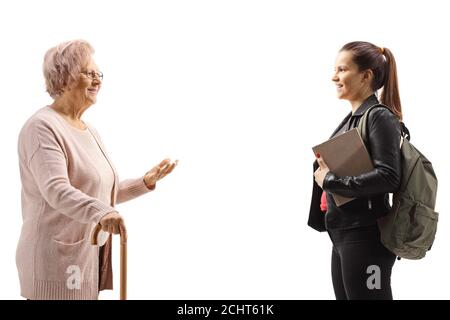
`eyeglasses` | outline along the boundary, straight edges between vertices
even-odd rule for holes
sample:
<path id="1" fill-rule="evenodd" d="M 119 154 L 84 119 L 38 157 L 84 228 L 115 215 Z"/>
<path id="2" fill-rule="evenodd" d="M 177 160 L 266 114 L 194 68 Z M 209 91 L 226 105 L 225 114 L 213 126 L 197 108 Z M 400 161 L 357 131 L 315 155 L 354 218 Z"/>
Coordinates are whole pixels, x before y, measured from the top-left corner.
<path id="1" fill-rule="evenodd" d="M 89 78 L 93 80 L 97 77 L 96 76 L 101 80 L 103 80 L 103 74 L 102 72 L 90 71 L 85 71 L 80 73 L 87 75 L 86 76 Z"/>

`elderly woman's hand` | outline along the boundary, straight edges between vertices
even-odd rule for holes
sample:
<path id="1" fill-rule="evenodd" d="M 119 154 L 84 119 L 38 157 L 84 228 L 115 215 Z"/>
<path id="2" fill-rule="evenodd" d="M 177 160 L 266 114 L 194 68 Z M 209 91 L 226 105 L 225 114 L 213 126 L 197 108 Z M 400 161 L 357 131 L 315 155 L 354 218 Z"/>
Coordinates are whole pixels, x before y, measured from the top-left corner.
<path id="1" fill-rule="evenodd" d="M 122 229 L 122 234 L 126 236 L 126 229 L 124 221 L 121 215 L 117 212 L 111 212 L 102 217 L 100 221 L 99 222 L 102 227 L 102 230 L 113 234 L 119 234 Z"/>
<path id="2" fill-rule="evenodd" d="M 155 166 L 149 171 L 145 174 L 144 179 L 145 184 L 149 188 L 151 188 L 155 186 L 156 182 L 160 180 L 173 171 L 173 170 L 178 163 L 178 160 L 172 163 L 170 159 L 165 159 L 159 164 Z"/>

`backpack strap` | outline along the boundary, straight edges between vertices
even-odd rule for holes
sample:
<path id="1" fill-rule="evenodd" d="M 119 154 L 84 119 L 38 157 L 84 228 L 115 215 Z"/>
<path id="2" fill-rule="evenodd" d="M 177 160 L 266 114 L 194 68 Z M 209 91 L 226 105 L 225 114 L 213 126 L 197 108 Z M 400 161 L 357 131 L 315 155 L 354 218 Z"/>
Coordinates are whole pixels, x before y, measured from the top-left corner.
<path id="1" fill-rule="evenodd" d="M 367 121 L 368 117 L 368 116 L 371 110 L 377 107 L 383 107 L 387 109 L 392 112 L 388 107 L 382 104 L 375 104 L 366 110 L 361 117 L 358 124 L 358 129 L 363 141 L 367 148 L 369 144 L 368 137 Z"/>
<path id="2" fill-rule="evenodd" d="M 400 124 L 401 122 L 402 137 L 408 140 L 409 142 L 410 138 L 410 133 L 406 126 L 405 126 L 404 122 L 401 121 Z"/>
<path id="3" fill-rule="evenodd" d="M 367 148 L 368 146 L 368 135 L 367 122 L 368 116 L 371 110 L 377 107 L 383 107 L 387 109 L 392 113 L 393 113 L 391 109 L 385 105 L 381 104 L 376 104 L 367 109 L 361 117 L 358 124 L 358 129 L 363 141 Z M 402 140 L 401 143 L 402 143 L 404 138 L 405 139 L 410 140 L 410 135 L 409 131 L 405 125 L 402 121 L 400 121 L 401 129 Z"/>

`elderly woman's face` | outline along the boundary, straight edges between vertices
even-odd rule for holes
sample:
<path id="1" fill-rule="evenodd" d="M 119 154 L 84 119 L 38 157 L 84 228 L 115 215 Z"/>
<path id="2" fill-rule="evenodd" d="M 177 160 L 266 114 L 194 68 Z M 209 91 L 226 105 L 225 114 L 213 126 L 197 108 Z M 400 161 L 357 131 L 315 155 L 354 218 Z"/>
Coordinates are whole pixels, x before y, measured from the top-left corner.
<path id="1" fill-rule="evenodd" d="M 101 87 L 101 80 L 98 75 L 99 71 L 93 59 L 91 59 L 84 68 L 83 68 L 78 81 L 74 83 L 70 91 L 73 96 L 78 103 L 85 105 L 91 105 L 97 102 L 96 101 L 97 95 Z"/>

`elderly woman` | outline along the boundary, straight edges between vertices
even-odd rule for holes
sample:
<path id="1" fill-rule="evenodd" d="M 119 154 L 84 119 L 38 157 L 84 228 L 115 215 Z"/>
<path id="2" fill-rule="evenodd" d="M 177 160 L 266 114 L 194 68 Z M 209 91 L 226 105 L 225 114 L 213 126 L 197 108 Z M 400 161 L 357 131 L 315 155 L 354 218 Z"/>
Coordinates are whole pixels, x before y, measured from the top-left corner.
<path id="1" fill-rule="evenodd" d="M 111 238 L 106 232 L 115 234 L 124 229 L 123 219 L 115 209 L 115 205 L 135 198 L 153 190 L 157 182 L 172 171 L 177 163 L 166 159 L 139 178 L 120 181 L 98 133 L 91 124 L 81 120 L 83 113 L 95 102 L 102 83 L 103 75 L 98 69 L 92 57 L 94 50 L 88 42 L 80 40 L 63 43 L 49 50 L 45 55 L 43 67 L 47 90 L 55 102 L 40 109 L 26 121 L 19 135 L 18 149 L 22 187 L 22 210 L 23 224 L 16 255 L 16 260 L 20 281 L 22 296 L 29 299 L 97 299 L 100 290 L 112 288 L 111 251 Z M 103 227 L 103 247 L 90 245 L 90 235 L 98 223 Z"/>

